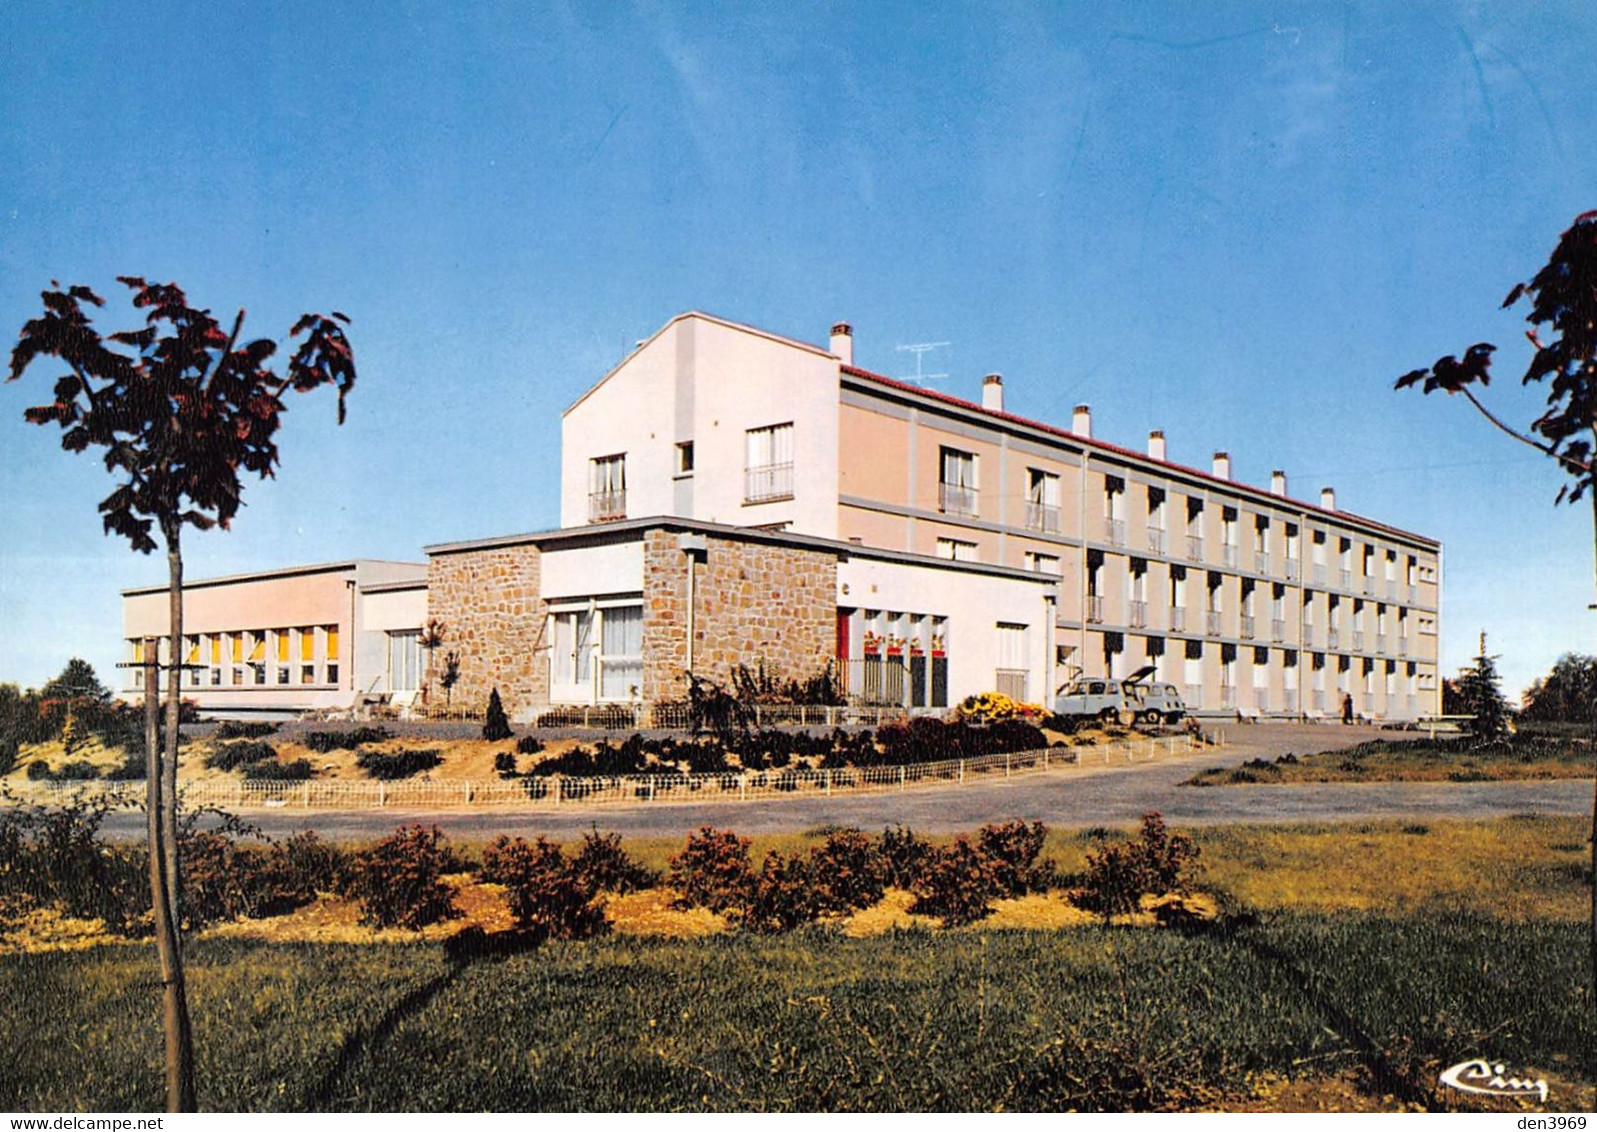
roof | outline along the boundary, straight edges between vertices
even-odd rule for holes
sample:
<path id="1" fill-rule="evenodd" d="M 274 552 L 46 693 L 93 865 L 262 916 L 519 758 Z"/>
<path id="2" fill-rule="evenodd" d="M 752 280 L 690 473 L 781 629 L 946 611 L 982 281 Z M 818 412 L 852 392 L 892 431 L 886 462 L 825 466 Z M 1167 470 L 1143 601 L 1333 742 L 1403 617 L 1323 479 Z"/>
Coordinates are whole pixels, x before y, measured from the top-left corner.
<path id="1" fill-rule="evenodd" d="M 237 583 L 316 574 L 354 571 L 363 565 L 374 564 L 409 567 L 421 572 L 420 578 L 425 579 L 426 564 L 405 562 L 394 560 L 350 559 L 333 562 L 282 567 L 268 570 L 196 579 L 185 578 L 183 585 L 185 590 Z M 120 596 L 127 597 L 168 593 L 169 586 L 163 584 L 123 589 Z M 393 584 L 394 578 L 381 584 Z M 370 585 L 362 589 L 376 588 Z"/>
<path id="2" fill-rule="evenodd" d="M 691 319 L 700 320 L 824 357 L 836 358 L 828 349 L 816 345 L 780 335 L 754 326 L 696 310 L 691 310 L 674 316 L 651 336 L 640 343 L 617 364 L 585 391 L 562 412 L 563 417 L 579 406 L 642 351 L 680 322 Z"/>
<path id="3" fill-rule="evenodd" d="M 1214 484 L 1231 491 L 1277 502 L 1299 512 L 1321 516 L 1343 523 L 1352 522 L 1401 538 L 1435 547 L 1441 546 L 1439 540 L 1346 511 L 1330 509 L 1177 463 L 1152 457 L 1144 453 L 1071 432 L 1045 423 L 995 409 L 941 392 L 931 390 L 853 366 L 840 366 L 844 375 L 882 386 L 902 394 L 944 403 L 964 412 L 1067 439 L 1074 444 L 1108 453 L 1131 462 L 1161 468 L 1185 477 Z"/>

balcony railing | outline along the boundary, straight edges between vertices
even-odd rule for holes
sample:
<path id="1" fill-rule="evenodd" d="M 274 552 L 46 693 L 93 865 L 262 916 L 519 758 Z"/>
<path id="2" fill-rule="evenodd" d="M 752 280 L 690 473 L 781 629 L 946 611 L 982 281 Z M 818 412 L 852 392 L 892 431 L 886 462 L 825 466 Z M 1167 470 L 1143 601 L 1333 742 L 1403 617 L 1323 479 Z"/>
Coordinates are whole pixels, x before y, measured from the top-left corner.
<path id="1" fill-rule="evenodd" d="M 1398 595 L 1398 584 L 1395 579 L 1388 579 L 1386 586 L 1386 594 L 1389 599 L 1395 600 Z"/>
<path id="2" fill-rule="evenodd" d="M 1286 627 L 1284 619 L 1272 618 L 1271 623 L 1271 639 L 1275 642 L 1281 642 L 1285 640 Z"/>
<path id="3" fill-rule="evenodd" d="M 1207 635 L 1213 637 L 1218 637 L 1221 633 L 1221 620 L 1222 614 L 1218 611 L 1206 611 L 1205 624 L 1205 630 Z"/>
<path id="4" fill-rule="evenodd" d="M 1130 600 L 1128 604 L 1128 625 L 1133 628 L 1145 628 L 1147 624 L 1147 603 L 1143 600 Z"/>
<path id="5" fill-rule="evenodd" d="M 1322 689 L 1314 689 L 1311 694 L 1312 711 L 1321 712 L 1325 711 L 1326 705 L 1326 692 Z"/>
<path id="6" fill-rule="evenodd" d="M 1203 684 L 1189 683 L 1184 685 L 1183 697 L 1185 706 L 1190 710 L 1201 709 L 1203 705 Z"/>
<path id="7" fill-rule="evenodd" d="M 1296 689 L 1289 688 L 1284 690 L 1282 706 L 1284 711 L 1295 714 L 1298 710 L 1298 695 Z"/>
<path id="8" fill-rule="evenodd" d="M 1238 565 L 1239 559 L 1239 549 L 1236 544 L 1228 542 L 1222 542 L 1222 561 L 1225 566 L 1234 568 Z"/>
<path id="9" fill-rule="evenodd" d="M 1313 584 L 1322 586 L 1325 585 L 1327 576 L 1327 566 L 1323 563 L 1314 563 L 1312 568 L 1313 572 Z"/>
<path id="10" fill-rule="evenodd" d="M 995 674 L 996 690 L 1000 693 L 1019 703 L 1025 703 L 1028 699 L 1028 671 L 1023 669 L 997 669 Z"/>
<path id="11" fill-rule="evenodd" d="M 1305 622 L 1302 626 L 1302 643 L 1305 648 L 1313 648 L 1316 639 L 1315 628 L 1313 623 Z"/>
<path id="12" fill-rule="evenodd" d="M 1351 590 L 1352 586 L 1352 570 L 1345 568 L 1340 568 L 1338 573 L 1339 577 L 1339 585 L 1342 590 Z"/>
<path id="13" fill-rule="evenodd" d="M 1384 633 L 1377 633 L 1375 640 L 1375 651 L 1378 653 L 1385 653 L 1387 637 Z"/>
<path id="14" fill-rule="evenodd" d="M 1105 520 L 1105 527 L 1106 539 L 1109 544 L 1115 546 L 1124 546 L 1126 538 L 1125 524 L 1124 520 L 1110 518 Z"/>
<path id="15" fill-rule="evenodd" d="M 622 489 L 609 491 L 589 492 L 589 522 L 602 522 L 626 519 L 626 490 Z"/>
<path id="16" fill-rule="evenodd" d="M 1240 616 L 1239 637 L 1244 640 L 1250 640 L 1254 638 L 1255 632 L 1255 617 L 1248 615 Z"/>
<path id="17" fill-rule="evenodd" d="M 965 516 L 975 516 L 977 512 L 977 492 L 975 488 L 943 482 L 939 484 L 939 506 L 942 513 Z"/>
<path id="18" fill-rule="evenodd" d="M 1271 559 L 1268 553 L 1259 552 L 1254 555 L 1254 572 L 1263 575 L 1270 573 Z"/>
<path id="19" fill-rule="evenodd" d="M 1286 579 L 1294 581 L 1298 579 L 1299 575 L 1300 564 L 1298 559 L 1289 556 L 1285 561 L 1284 568 L 1284 575 Z"/>
<path id="20" fill-rule="evenodd" d="M 1253 706 L 1259 713 L 1268 713 L 1270 709 L 1268 688 L 1256 687 L 1253 690 Z"/>
<path id="21" fill-rule="evenodd" d="M 1236 704 L 1236 688 L 1232 685 L 1222 685 L 1220 689 L 1220 694 L 1221 706 L 1225 708 L 1235 708 Z"/>
<path id="22" fill-rule="evenodd" d="M 1187 535 L 1187 557 L 1193 561 L 1202 561 L 1204 556 L 1204 538 L 1200 535 Z"/>
<path id="23" fill-rule="evenodd" d="M 1411 584 L 1407 586 L 1407 602 L 1411 605 L 1417 604 L 1418 598 L 1418 586 Z"/>
<path id="24" fill-rule="evenodd" d="M 1103 599 L 1101 595 L 1088 594 L 1086 598 L 1086 621 L 1090 623 L 1103 623 Z"/>
<path id="25" fill-rule="evenodd" d="M 1025 524 L 1027 529 L 1047 533 L 1058 533 L 1060 529 L 1060 513 L 1059 506 L 1030 501 L 1025 504 Z"/>
<path id="26" fill-rule="evenodd" d="M 793 464 L 790 462 L 750 467 L 746 469 L 745 488 L 745 503 L 765 503 L 793 498 Z"/>
<path id="27" fill-rule="evenodd" d="M 1171 632 L 1184 634 L 1186 622 L 1186 610 L 1184 606 L 1174 605 L 1169 608 L 1169 628 Z"/>
<path id="28" fill-rule="evenodd" d="M 1340 648 L 1340 644 L 1341 634 L 1339 629 L 1333 627 L 1327 631 L 1327 647 L 1334 650 Z"/>
<path id="29" fill-rule="evenodd" d="M 1400 657 L 1407 657 L 1409 653 L 1409 641 L 1407 636 L 1399 636 L 1397 644 L 1397 652 Z"/>
<path id="30" fill-rule="evenodd" d="M 1365 633 L 1361 630 L 1354 630 L 1352 634 L 1352 649 L 1356 652 L 1362 652 L 1364 648 Z"/>
<path id="31" fill-rule="evenodd" d="M 1162 527 L 1150 525 L 1147 529 L 1147 546 L 1150 552 L 1163 555 L 1166 548 L 1165 537 L 1166 533 Z"/>

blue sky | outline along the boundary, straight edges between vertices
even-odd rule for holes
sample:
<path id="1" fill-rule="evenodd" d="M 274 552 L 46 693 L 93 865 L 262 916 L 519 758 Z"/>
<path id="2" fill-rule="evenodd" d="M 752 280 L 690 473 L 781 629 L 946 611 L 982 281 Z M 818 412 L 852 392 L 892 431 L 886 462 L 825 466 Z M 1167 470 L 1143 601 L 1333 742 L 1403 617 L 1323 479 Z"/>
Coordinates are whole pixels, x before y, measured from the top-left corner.
<path id="1" fill-rule="evenodd" d="M 1510 285 L 1535 273 L 1575 214 L 1597 206 L 1593 11 L 1584 4 L 694 5 L 258 5 L 60 5 L 14 0 L 0 9 L 0 340 L 10 343 L 51 278 L 111 289 L 119 272 L 179 281 L 197 302 L 228 314 L 243 305 L 256 334 L 281 335 L 301 310 L 348 311 L 361 376 L 342 429 L 325 394 L 291 403 L 277 479 L 249 485 L 233 532 L 188 536 L 191 577 L 359 555 L 419 560 L 423 543 L 555 526 L 559 411 L 641 338 L 681 310 L 699 308 L 815 342 L 840 318 L 855 324 L 857 362 L 890 375 L 914 370 L 900 343 L 951 341 L 927 366 L 952 375 L 939 389 L 976 398 L 982 373 L 1002 371 L 1011 410 L 1063 424 L 1076 401 L 1092 403 L 1096 435 L 1133 446 L 1164 427 L 1173 459 L 1200 465 L 1225 448 L 1239 478 L 1262 484 L 1280 466 L 1303 498 L 1332 483 L 1342 506 L 1445 541 L 1444 672 L 1465 663 L 1483 629 L 1514 692 L 1566 650 L 1597 652 L 1590 509 L 1553 506 L 1561 476 L 1548 460 L 1495 434 L 1461 402 L 1390 392 L 1396 376 L 1484 338 L 1502 346 L 1491 402 L 1513 421 L 1534 420 L 1542 395 L 1521 389 L 1523 311 L 1497 310 Z M 165 563 L 102 535 L 95 505 L 112 486 L 96 458 L 63 455 L 54 432 L 23 425 L 21 408 L 45 399 L 52 370 L 42 365 L 0 395 L 0 679 L 35 685 L 81 654 L 106 675 L 119 656 L 120 588 L 164 581 Z"/>

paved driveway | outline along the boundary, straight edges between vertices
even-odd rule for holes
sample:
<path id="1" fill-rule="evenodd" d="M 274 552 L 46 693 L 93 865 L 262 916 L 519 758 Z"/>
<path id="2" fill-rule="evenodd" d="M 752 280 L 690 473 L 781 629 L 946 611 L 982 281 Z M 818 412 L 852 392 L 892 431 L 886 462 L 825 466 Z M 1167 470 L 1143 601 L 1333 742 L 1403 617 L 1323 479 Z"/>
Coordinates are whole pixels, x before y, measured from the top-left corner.
<path id="1" fill-rule="evenodd" d="M 967 831 L 988 822 L 1025 819 L 1065 828 L 1134 823 L 1147 810 L 1160 810 L 1172 824 L 1263 823 L 1279 821 L 1341 821 L 1389 818 L 1478 818 L 1522 813 L 1589 814 L 1593 787 L 1590 780 L 1452 783 L 1299 784 L 1195 788 L 1177 785 L 1205 766 L 1237 764 L 1249 758 L 1338 749 L 1382 735 L 1368 728 L 1319 725 L 1258 725 L 1226 729 L 1227 746 L 1172 761 L 1083 766 L 958 787 L 933 787 L 859 797 L 811 797 L 766 801 L 573 807 L 562 810 L 462 810 L 255 811 L 246 816 L 274 837 L 308 828 L 335 839 L 370 840 L 409 822 L 436 823 L 454 837 L 480 841 L 504 833 L 569 839 L 594 827 L 635 837 L 675 837 L 707 823 L 747 833 L 792 832 L 835 823 L 873 830 L 898 822 L 923 832 Z M 142 836 L 141 820 L 137 814 L 118 814 L 107 820 L 107 831 L 120 836 Z"/>

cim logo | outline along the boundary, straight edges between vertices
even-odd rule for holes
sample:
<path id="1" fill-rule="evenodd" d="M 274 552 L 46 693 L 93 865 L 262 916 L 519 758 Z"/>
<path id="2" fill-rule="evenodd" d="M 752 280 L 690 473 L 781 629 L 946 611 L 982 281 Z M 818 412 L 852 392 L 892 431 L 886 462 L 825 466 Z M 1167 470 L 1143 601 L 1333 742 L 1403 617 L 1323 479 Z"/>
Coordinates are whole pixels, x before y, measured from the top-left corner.
<path id="1" fill-rule="evenodd" d="M 1547 1101 L 1548 1087 L 1545 1080 L 1505 1076 L 1507 1068 L 1505 1064 L 1491 1062 L 1485 1059 L 1471 1059 L 1452 1066 L 1442 1072 L 1439 1079 L 1442 1084 L 1457 1090 L 1482 1095 L 1518 1098 L 1537 1097 L 1543 1103 Z"/>

